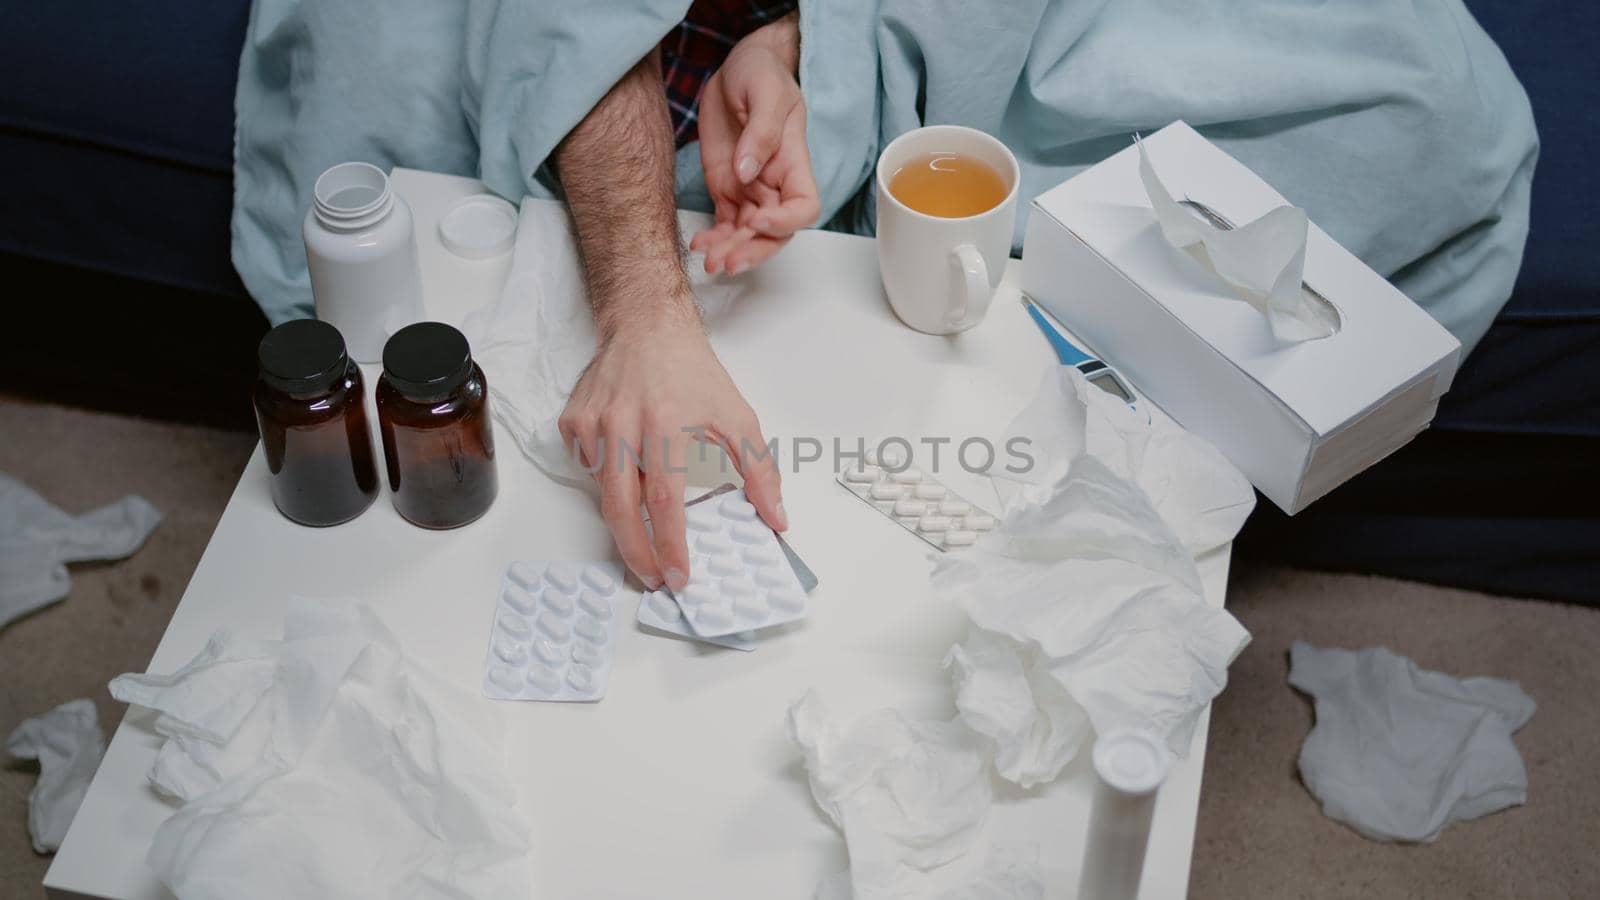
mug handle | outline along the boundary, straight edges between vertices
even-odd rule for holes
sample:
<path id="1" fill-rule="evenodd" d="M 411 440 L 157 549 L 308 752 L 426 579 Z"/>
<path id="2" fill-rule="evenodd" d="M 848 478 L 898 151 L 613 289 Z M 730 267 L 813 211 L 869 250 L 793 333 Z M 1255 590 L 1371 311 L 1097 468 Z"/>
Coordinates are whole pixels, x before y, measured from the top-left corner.
<path id="1" fill-rule="evenodd" d="M 964 278 L 963 293 L 957 296 L 947 316 L 948 325 L 960 326 L 968 322 L 976 323 L 985 315 L 992 295 L 985 261 L 973 244 L 964 243 L 951 250 L 950 262 L 962 271 Z"/>

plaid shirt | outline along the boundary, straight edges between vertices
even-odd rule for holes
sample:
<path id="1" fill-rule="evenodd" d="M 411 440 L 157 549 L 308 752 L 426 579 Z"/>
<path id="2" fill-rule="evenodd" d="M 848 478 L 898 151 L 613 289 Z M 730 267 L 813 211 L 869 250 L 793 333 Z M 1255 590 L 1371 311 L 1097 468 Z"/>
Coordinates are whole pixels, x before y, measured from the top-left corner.
<path id="1" fill-rule="evenodd" d="M 785 15 L 797 7 L 796 0 L 694 0 L 685 18 L 660 43 L 664 86 L 673 124 L 677 146 L 681 147 L 697 139 L 699 97 L 704 86 L 737 42 L 752 31 Z"/>

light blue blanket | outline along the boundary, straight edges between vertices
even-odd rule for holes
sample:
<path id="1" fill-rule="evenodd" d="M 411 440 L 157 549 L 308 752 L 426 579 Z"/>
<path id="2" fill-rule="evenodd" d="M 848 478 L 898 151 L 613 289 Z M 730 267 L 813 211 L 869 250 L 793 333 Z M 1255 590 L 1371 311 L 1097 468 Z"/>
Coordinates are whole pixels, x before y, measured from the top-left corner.
<path id="1" fill-rule="evenodd" d="M 893 136 L 921 124 L 959 123 L 990 131 L 1011 146 L 1023 167 L 1022 197 L 1029 198 L 1126 145 L 1131 135 L 1183 118 L 1307 210 L 1312 219 L 1433 314 L 1470 350 L 1508 297 L 1521 260 L 1537 141 L 1528 100 L 1503 57 L 1458 0 L 1342 0 L 1338 3 L 1250 0 L 801 0 L 801 81 L 809 111 L 808 141 L 828 226 L 869 233 L 872 219 L 870 177 L 877 153 Z M 351 158 L 477 176 L 505 197 L 550 196 L 555 188 L 543 166 L 555 146 L 615 81 L 685 14 L 688 0 L 632 0 L 598 3 L 533 0 L 342 0 L 256 0 L 239 75 L 233 256 L 245 284 L 274 322 L 309 313 L 311 299 L 299 229 L 314 178 L 327 166 Z M 677 155 L 680 206 L 709 208 L 694 144 Z"/>

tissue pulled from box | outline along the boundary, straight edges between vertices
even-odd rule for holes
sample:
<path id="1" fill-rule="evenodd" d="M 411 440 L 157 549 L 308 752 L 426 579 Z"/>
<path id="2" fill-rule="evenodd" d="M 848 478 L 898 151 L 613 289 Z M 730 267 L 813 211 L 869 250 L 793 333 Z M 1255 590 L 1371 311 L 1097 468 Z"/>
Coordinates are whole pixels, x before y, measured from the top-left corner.
<path id="1" fill-rule="evenodd" d="M 146 861 L 176 896 L 190 898 L 259 898 L 292 896 L 525 898 L 529 895 L 527 827 L 512 806 L 516 793 L 505 772 L 497 722 L 475 696 L 449 685 L 405 655 L 371 610 L 357 603 L 291 599 L 282 640 L 242 639 L 220 630 L 192 661 L 171 675 L 127 674 L 110 682 L 113 697 L 157 711 L 153 729 L 165 739 L 149 776 L 154 789 L 182 804 L 157 830 Z"/>
<path id="2" fill-rule="evenodd" d="M 1011 475 L 1004 517 L 995 531 L 964 552 L 944 554 L 936 560 L 932 578 L 936 595 L 966 611 L 973 630 L 949 655 L 962 722 L 992 740 L 1000 775 L 1025 787 L 1053 780 L 1093 733 L 1134 726 L 1159 732 L 1176 755 L 1186 755 L 1199 714 L 1226 684 L 1226 670 L 1250 636 L 1229 613 L 1206 602 L 1194 554 L 1227 543 L 1254 505 L 1253 489 L 1218 452 L 1169 424 L 1148 424 L 1069 366 L 1048 372 L 1038 397 L 1014 420 L 1007 434 L 1030 437 L 1037 462 L 1030 472 Z"/>
<path id="3" fill-rule="evenodd" d="M 1338 313 L 1327 303 L 1312 295 L 1303 285 L 1308 221 L 1305 211 L 1289 205 L 1279 207 L 1242 226 L 1224 228 L 1176 201 L 1157 175 L 1142 140 L 1138 144 L 1140 176 L 1165 240 L 1176 249 L 1186 252 L 1220 278 L 1236 296 L 1249 303 L 1265 316 L 1275 337 L 1282 341 L 1298 342 L 1330 336 L 1338 330 Z"/>

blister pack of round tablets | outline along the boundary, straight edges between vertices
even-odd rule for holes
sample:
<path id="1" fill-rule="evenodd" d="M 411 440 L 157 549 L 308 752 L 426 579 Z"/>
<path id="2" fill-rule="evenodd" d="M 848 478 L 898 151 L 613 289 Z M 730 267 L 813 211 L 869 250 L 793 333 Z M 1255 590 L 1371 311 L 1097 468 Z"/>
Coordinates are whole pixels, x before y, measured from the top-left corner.
<path id="1" fill-rule="evenodd" d="M 490 638 L 482 693 L 489 698 L 552 701 L 590 701 L 604 696 L 615 650 L 618 618 L 614 604 L 621 593 L 621 575 L 617 564 L 593 562 L 518 562 L 510 564 L 503 579 Z"/>
<path id="2" fill-rule="evenodd" d="M 836 479 L 848 490 L 938 549 L 949 550 L 969 546 L 997 525 L 997 519 L 953 492 L 929 474 L 891 458 L 880 459 L 877 454 L 869 451 L 861 463 L 838 474 Z"/>
<path id="3" fill-rule="evenodd" d="M 684 509 L 691 563 L 690 580 L 686 588 L 673 594 L 690 628 L 700 637 L 716 637 L 747 632 L 805 617 L 807 597 L 778 542 L 776 533 L 761 520 L 741 489 Z"/>
<path id="4" fill-rule="evenodd" d="M 636 617 L 639 624 L 648 628 L 675 636 L 747 652 L 755 649 L 759 642 L 754 633 L 742 633 L 711 637 L 703 637 L 697 634 L 688 625 L 676 600 L 665 590 L 645 593 L 641 597 Z"/>

